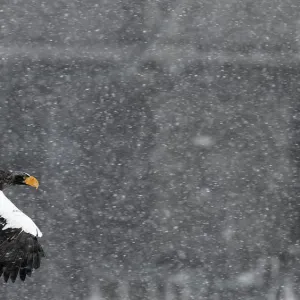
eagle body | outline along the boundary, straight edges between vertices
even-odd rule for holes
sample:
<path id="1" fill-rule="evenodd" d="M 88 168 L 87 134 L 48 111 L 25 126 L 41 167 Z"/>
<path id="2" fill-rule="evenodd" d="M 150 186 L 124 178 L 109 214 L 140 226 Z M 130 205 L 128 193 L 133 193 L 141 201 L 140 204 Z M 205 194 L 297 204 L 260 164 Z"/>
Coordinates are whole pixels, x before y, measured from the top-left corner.
<path id="1" fill-rule="evenodd" d="M 24 281 L 27 275 L 31 276 L 32 270 L 40 267 L 41 258 L 45 256 L 42 248 L 38 240 L 39 237 L 42 237 L 42 233 L 32 220 L 15 206 L 5 195 L 2 190 L 5 186 L 9 185 L 24 184 L 36 187 L 38 187 L 38 183 L 36 179 L 28 174 L 23 172 L 8 172 L 0 170 L 0 277 L 2 274 L 6 283 L 10 277 L 13 283 L 19 274 L 20 279 Z"/>

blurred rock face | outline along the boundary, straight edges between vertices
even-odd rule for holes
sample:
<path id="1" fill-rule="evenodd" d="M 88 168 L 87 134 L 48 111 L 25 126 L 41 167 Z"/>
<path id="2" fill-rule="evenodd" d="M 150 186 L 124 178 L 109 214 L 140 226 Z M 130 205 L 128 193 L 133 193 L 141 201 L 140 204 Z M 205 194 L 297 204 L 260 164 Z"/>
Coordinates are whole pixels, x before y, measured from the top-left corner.
<path id="1" fill-rule="evenodd" d="M 22 169 L 40 178 L 41 186 L 37 193 L 22 189 L 15 189 L 8 192 L 15 203 L 35 220 L 43 232 L 48 259 L 34 275 L 31 284 L 21 288 L 32 299 L 173 299 L 220 299 L 272 297 L 274 293 L 283 297 L 296 293 L 297 274 L 290 268 L 297 263 L 295 246 L 299 240 L 297 187 L 298 175 L 298 108 L 297 97 L 299 77 L 297 70 L 297 10 L 278 1 L 243 2 L 185 1 L 178 2 L 102 1 L 98 2 L 54 1 L 55 2 L 9 3 L 3 5 L 1 28 L 1 146 L 1 168 Z M 3 299 L 11 299 L 22 292 L 17 285 L 13 291 L 9 285 L 3 287 Z"/>

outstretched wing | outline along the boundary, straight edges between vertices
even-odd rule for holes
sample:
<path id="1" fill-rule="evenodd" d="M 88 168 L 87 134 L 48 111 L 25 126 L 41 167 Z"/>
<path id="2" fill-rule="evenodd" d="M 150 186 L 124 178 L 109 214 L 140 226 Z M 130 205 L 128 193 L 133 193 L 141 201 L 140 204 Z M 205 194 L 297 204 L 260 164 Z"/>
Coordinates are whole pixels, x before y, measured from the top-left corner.
<path id="1" fill-rule="evenodd" d="M 24 281 L 26 277 L 26 275 L 31 276 L 32 270 L 40 267 L 41 257 L 45 257 L 44 252 L 36 236 L 26 232 L 21 228 L 10 228 L 4 229 L 6 224 L 6 220 L 2 217 L 0 217 L 0 277 L 3 273 L 3 276 L 6 283 L 10 277 L 13 283 L 19 274 L 21 280 Z"/>

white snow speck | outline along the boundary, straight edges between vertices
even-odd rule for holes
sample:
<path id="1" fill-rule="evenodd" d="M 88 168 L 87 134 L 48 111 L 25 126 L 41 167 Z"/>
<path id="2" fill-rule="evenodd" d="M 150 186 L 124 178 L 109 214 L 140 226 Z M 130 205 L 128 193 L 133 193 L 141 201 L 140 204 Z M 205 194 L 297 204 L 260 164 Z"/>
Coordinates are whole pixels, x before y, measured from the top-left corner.
<path id="1" fill-rule="evenodd" d="M 202 147 L 207 148 L 212 147 L 215 143 L 214 139 L 210 136 L 206 135 L 199 135 L 195 137 L 194 137 L 192 141 L 194 146 Z"/>

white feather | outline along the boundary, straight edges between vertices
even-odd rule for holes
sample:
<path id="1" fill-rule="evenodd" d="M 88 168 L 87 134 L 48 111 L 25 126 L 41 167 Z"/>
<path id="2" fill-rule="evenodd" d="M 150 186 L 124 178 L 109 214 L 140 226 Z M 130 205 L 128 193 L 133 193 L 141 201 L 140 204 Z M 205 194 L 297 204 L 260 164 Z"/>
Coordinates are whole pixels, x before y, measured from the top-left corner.
<path id="1" fill-rule="evenodd" d="M 40 237 L 42 236 L 42 234 L 38 227 L 35 224 L 28 216 L 21 211 L 6 197 L 2 191 L 0 191 L 0 217 L 4 218 L 5 219 L 7 223 L 3 228 L 3 230 L 7 229 L 8 228 L 22 228 L 22 230 L 35 236 Z"/>

